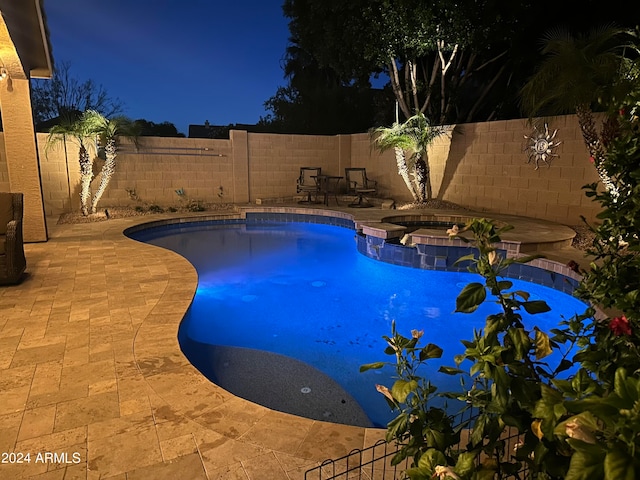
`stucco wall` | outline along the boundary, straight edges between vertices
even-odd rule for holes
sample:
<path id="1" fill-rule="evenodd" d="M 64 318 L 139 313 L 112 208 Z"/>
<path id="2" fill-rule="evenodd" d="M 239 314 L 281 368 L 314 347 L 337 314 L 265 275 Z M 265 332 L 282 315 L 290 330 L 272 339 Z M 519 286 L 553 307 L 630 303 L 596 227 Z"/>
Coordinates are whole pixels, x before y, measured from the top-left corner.
<path id="1" fill-rule="evenodd" d="M 296 180 L 301 166 L 320 166 L 327 174 L 344 175 L 345 166 L 366 166 L 369 177 L 378 181 L 380 196 L 407 202 L 411 197 L 396 169 L 395 157 L 391 150 L 382 154 L 371 148 L 369 134 L 330 136 L 280 135 L 232 131 L 230 140 L 223 140 L 145 137 L 139 151 L 126 145 L 118 158 L 117 171 L 100 205 L 105 206 L 135 205 L 126 190 L 134 190 L 142 202 L 167 206 L 180 203 L 175 190 L 183 188 L 187 197 L 207 202 L 243 203 L 257 199 L 290 198 L 295 195 Z M 452 134 L 436 139 L 429 152 L 434 197 L 454 202 L 482 211 L 527 215 L 568 224 L 580 224 L 580 214 L 592 220 L 598 212 L 598 205 L 587 199 L 581 187 L 598 179 L 595 169 L 591 164 L 575 116 L 562 116 L 550 120 L 550 130 L 558 129 L 557 137 L 562 143 L 555 151 L 559 156 L 553 159 L 550 168 L 542 164 L 537 171 L 527 161 L 525 136 L 533 131 L 523 119 L 455 126 Z M 76 146 L 70 142 L 64 144 L 45 152 L 46 134 L 38 134 L 41 173 L 46 215 L 51 216 L 79 208 L 79 179 Z M 6 161 L 0 154 L 0 189 L 8 189 Z"/>
<path id="2" fill-rule="evenodd" d="M 4 135 L 0 133 L 0 191 L 6 192 L 10 191 L 10 186 L 6 161 L 5 154 L 4 139 Z"/>

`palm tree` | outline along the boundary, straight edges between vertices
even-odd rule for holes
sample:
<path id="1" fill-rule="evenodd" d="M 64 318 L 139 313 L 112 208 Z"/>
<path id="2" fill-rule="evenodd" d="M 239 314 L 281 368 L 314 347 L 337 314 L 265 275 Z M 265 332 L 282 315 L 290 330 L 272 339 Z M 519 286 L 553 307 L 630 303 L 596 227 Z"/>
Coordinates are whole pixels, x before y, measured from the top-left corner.
<path id="1" fill-rule="evenodd" d="M 135 123 L 124 117 L 118 117 L 110 119 L 106 118 L 96 111 L 88 111 L 90 115 L 94 117 L 95 123 L 97 128 L 95 132 L 98 138 L 99 143 L 104 149 L 105 161 L 101 170 L 101 177 L 99 185 L 91 204 L 91 213 L 96 213 L 98 204 L 108 185 L 115 171 L 120 139 L 125 138 L 131 139 L 137 148 L 140 129 Z"/>
<path id="2" fill-rule="evenodd" d="M 401 124 L 396 122 L 390 127 L 380 127 L 371 131 L 374 146 L 381 152 L 394 148 L 398 171 L 416 202 L 424 202 L 432 197 L 432 191 L 427 150 L 429 146 L 435 139 L 448 131 L 446 127 L 432 125 L 427 117 L 422 113 L 418 113 Z M 410 152 L 408 159 L 406 152 Z"/>
<path id="3" fill-rule="evenodd" d="M 49 131 L 45 150 L 49 149 L 58 143 L 63 142 L 68 138 L 75 142 L 78 146 L 78 159 L 80 168 L 81 184 L 80 201 L 81 199 L 81 210 L 83 215 L 88 215 L 89 211 L 89 201 L 91 196 L 90 187 L 93 176 L 93 155 L 96 151 L 90 152 L 90 147 L 95 147 L 95 138 L 97 126 L 94 116 L 87 113 L 88 111 L 81 114 L 78 112 L 72 112 L 61 116 L 61 121 L 58 125 L 54 125 Z"/>
<path id="4" fill-rule="evenodd" d="M 593 112 L 594 108 L 618 110 L 633 85 L 633 63 L 627 55 L 631 52 L 638 53 L 638 48 L 632 41 L 632 32 L 611 26 L 595 28 L 587 34 L 574 36 L 563 30 L 552 31 L 545 38 L 542 53 L 547 57 L 521 91 L 522 107 L 530 117 L 541 114 L 554 115 L 575 111 L 581 129 L 584 141 L 602 182 L 613 196 L 617 198 L 618 190 L 603 165 L 607 145 L 616 134 L 617 120 L 614 114 L 606 115 L 599 134 Z"/>

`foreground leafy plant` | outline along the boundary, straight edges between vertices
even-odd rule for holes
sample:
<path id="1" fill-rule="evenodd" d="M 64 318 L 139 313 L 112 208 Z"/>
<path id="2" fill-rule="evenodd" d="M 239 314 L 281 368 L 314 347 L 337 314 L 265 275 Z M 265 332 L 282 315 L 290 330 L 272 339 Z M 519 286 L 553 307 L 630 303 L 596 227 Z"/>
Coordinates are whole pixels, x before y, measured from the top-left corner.
<path id="1" fill-rule="evenodd" d="M 414 364 L 422 362 L 417 335 L 411 341 L 399 335 L 394 328 L 387 353 L 395 352 L 398 377 L 403 381 L 389 391 L 379 388 L 400 415 L 388 425 L 387 440 L 395 439 L 399 445 L 399 458 L 413 457 L 413 465 L 405 474 L 412 480 L 441 479 L 479 480 L 501 478 L 525 471 L 528 478 L 551 480 L 633 480 L 640 474 L 640 251 L 640 121 L 636 114 L 640 106 L 640 91 L 629 102 L 633 107 L 623 113 L 618 137 L 610 144 L 604 165 L 623 194 L 608 190 L 600 193 L 595 185 L 587 186 L 588 194 L 603 205 L 602 224 L 593 227 L 596 238 L 591 252 L 596 258 L 577 291 L 582 298 L 612 310 L 611 317 L 596 319 L 593 308 L 562 322 L 548 334 L 535 327 L 527 329 L 522 321 L 522 313 L 534 314 L 550 310 L 544 302 L 531 300 L 526 292 L 512 290 L 512 282 L 501 277 L 501 273 L 512 264 L 528 262 L 533 258 L 506 258 L 495 246 L 508 227 L 499 228 L 488 220 L 473 220 L 462 229 L 452 228 L 449 233 L 473 244 L 479 252 L 458 259 L 483 278 L 484 282 L 472 282 L 463 289 L 456 301 L 457 312 L 472 312 L 491 297 L 500 309 L 487 317 L 484 328 L 475 332 L 472 341 L 463 341 L 465 352 L 455 357 L 456 367 L 441 367 L 441 372 L 459 376 L 465 391 L 438 393 L 428 382 L 415 374 Z M 467 442 L 455 454 L 452 447 L 461 431 L 454 428 L 449 417 L 434 422 L 433 409 L 426 407 L 434 394 L 460 400 L 479 413 L 471 424 Z M 516 433 L 519 440 L 515 451 L 507 451 L 504 437 L 507 430 Z M 555 350 L 561 354 L 556 366 L 549 365 L 549 355 Z M 565 380 L 559 375 L 573 366 L 580 367 Z M 441 428 L 439 436 L 431 431 Z"/>
<path id="2" fill-rule="evenodd" d="M 494 247 L 509 226 L 498 228 L 490 221 L 481 219 L 472 221 L 460 231 L 455 226 L 449 233 L 467 242 L 471 241 L 478 251 L 478 256 L 471 254 L 460 258 L 457 262 L 467 264 L 469 271 L 479 274 L 485 281 L 469 283 L 456 299 L 456 312 L 472 313 L 492 296 L 500 311 L 487 317 L 484 329 L 474 332 L 474 340 L 462 342 L 466 348 L 464 353 L 455 357 L 456 367 L 440 367 L 443 373 L 460 376 L 463 385 L 471 385 L 462 392 L 446 392 L 438 395 L 464 402 L 465 408 L 473 408 L 480 413 L 473 423 L 453 426 L 453 420 L 444 411 L 428 407 L 430 397 L 436 394 L 435 387 L 415 374 L 416 367 L 431 357 L 427 352 L 442 352 L 435 344 L 419 349 L 416 344 L 421 335 L 413 334 L 411 340 L 401 337 L 394 328 L 392 337 L 385 337 L 389 346 L 385 353 L 395 354 L 398 379 L 390 391 L 378 386 L 392 407 L 401 413 L 388 425 L 387 440 L 395 439 L 400 446 L 396 461 L 412 456 L 415 465 L 405 473 L 414 480 L 431 478 L 435 475 L 445 478 L 492 478 L 496 474 L 513 474 L 521 469 L 526 456 L 510 456 L 505 451 L 505 442 L 502 437 L 506 427 L 516 428 L 519 433 L 536 438 L 534 429 L 540 429 L 533 416 L 536 403 L 542 397 L 541 386 L 572 364 L 564 357 L 554 370 L 541 361 L 550 354 L 557 341 L 539 329 L 527 330 L 522 321 L 521 311 L 533 314 L 549 311 L 549 306 L 544 301 L 530 300 L 528 292 L 512 291 L 513 283 L 501 277 L 501 273 L 514 263 L 526 263 L 535 257 L 507 258 Z M 459 442 L 461 430 L 471 427 L 468 443 L 459 453 L 452 449 Z M 468 372 L 460 368 L 466 360 L 472 364 Z M 571 345 L 577 338 L 566 335 L 563 340 Z M 362 368 L 381 368 L 384 363 L 367 365 Z M 471 232 L 473 239 L 467 240 L 465 232 Z"/>
<path id="3" fill-rule="evenodd" d="M 452 460 L 443 458 L 442 453 L 459 442 L 459 431 L 454 431 L 450 419 L 444 410 L 429 405 L 437 389 L 429 381 L 418 374 L 418 369 L 429 359 L 442 357 L 442 349 L 432 343 L 418 349 L 417 344 L 424 331 L 413 330 L 411 339 L 398 334 L 393 321 L 391 337 L 383 336 L 387 343 L 386 354 L 395 357 L 395 362 L 379 362 L 363 365 L 359 370 L 363 372 L 372 369 L 379 369 L 391 364 L 395 369 L 396 380 L 390 389 L 382 385 L 376 385 L 377 390 L 383 394 L 391 409 L 399 411 L 399 415 L 389 424 L 386 436 L 387 443 L 395 439 L 401 446 L 392 460 L 392 465 L 396 465 L 411 456 L 416 465 L 428 464 L 432 467 Z"/>

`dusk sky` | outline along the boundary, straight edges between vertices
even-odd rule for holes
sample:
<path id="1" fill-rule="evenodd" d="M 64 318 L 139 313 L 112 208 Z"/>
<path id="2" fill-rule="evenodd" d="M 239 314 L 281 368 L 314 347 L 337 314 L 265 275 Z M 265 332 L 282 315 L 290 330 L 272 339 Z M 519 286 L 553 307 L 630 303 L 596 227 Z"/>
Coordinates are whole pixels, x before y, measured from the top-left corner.
<path id="1" fill-rule="evenodd" d="M 202 124 L 207 120 L 213 125 L 240 123 L 253 124 L 266 114 L 263 103 L 286 83 L 281 66 L 289 35 L 287 22 L 282 13 L 281 0 L 44 0 L 54 62 L 67 62 L 71 64 L 70 75 L 82 81 L 90 79 L 103 86 L 110 96 L 120 99 L 124 105 L 124 114 L 133 119 L 143 118 L 157 123 L 168 121 L 175 124 L 179 131 L 188 135 L 188 124 Z"/>

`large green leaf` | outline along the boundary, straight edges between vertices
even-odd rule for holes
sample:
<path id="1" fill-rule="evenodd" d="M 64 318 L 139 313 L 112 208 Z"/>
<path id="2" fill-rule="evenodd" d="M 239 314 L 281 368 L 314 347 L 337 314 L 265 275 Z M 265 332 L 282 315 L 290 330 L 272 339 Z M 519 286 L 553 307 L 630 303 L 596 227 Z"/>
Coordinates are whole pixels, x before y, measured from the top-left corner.
<path id="1" fill-rule="evenodd" d="M 559 404 L 562 408 L 563 399 L 562 394 L 555 389 L 545 384 L 540 384 L 541 394 L 541 398 L 536 402 L 533 413 L 533 418 L 538 418 L 543 420 L 542 429 L 547 438 L 553 438 L 553 429 L 562 412 L 555 407 Z"/>
<path id="2" fill-rule="evenodd" d="M 404 403 L 406 400 L 409 394 L 417 389 L 418 385 L 417 381 L 413 380 L 409 381 L 398 379 L 394 384 L 391 389 L 391 393 L 394 398 L 400 403 Z"/>
<path id="3" fill-rule="evenodd" d="M 465 451 L 461 453 L 458 458 L 455 467 L 456 472 L 462 475 L 466 475 L 472 472 L 476 461 L 479 456 L 474 452 Z"/>
<path id="4" fill-rule="evenodd" d="M 515 350 L 515 359 L 519 360 L 523 359 L 525 355 L 529 350 L 531 342 L 526 332 L 523 328 L 510 328 L 508 331 L 508 336 L 512 343 Z"/>
<path id="5" fill-rule="evenodd" d="M 436 466 L 447 466 L 448 464 L 446 459 L 443 453 L 435 449 L 431 448 L 423 453 L 418 462 L 418 467 L 425 470 L 432 472 L 434 471 Z"/>
<path id="6" fill-rule="evenodd" d="M 473 254 L 468 254 L 457 259 L 454 263 L 454 265 L 457 265 L 462 262 L 467 261 L 474 261 L 475 259 L 475 255 Z"/>
<path id="7" fill-rule="evenodd" d="M 621 400 L 627 404 L 629 409 L 638 399 L 638 380 L 633 378 L 628 378 L 625 369 L 621 368 L 618 368 L 615 373 L 614 384 L 615 393 L 619 396 Z"/>
<path id="8" fill-rule="evenodd" d="M 361 365 L 359 369 L 361 373 L 369 370 L 382 368 L 388 363 L 384 362 L 374 362 L 376 363 L 372 363 Z"/>
<path id="9" fill-rule="evenodd" d="M 595 446 L 590 446 L 590 448 L 582 448 L 574 452 L 571 458 L 569 469 L 564 480 L 593 480 L 602 479 L 604 475 L 604 468 L 605 452 L 601 449 Z M 569 440 L 569 443 L 573 445 L 579 442 Z"/>
<path id="10" fill-rule="evenodd" d="M 432 358 L 441 358 L 443 351 L 439 346 L 430 343 L 423 348 L 420 352 L 419 357 L 421 361 Z"/>
<path id="11" fill-rule="evenodd" d="M 550 345 L 549 337 L 546 333 L 541 331 L 536 327 L 535 330 L 535 354 L 537 361 L 551 354 L 552 353 L 552 349 Z"/>
<path id="12" fill-rule="evenodd" d="M 604 476 L 605 480 L 636 480 L 634 460 L 625 452 L 619 449 L 613 448 L 607 452 L 604 462 Z"/>
<path id="13" fill-rule="evenodd" d="M 486 291 L 485 286 L 477 282 L 473 282 L 465 286 L 456 299 L 456 312 L 470 313 L 476 310 L 480 304 L 482 304 L 486 298 Z"/>
<path id="14" fill-rule="evenodd" d="M 403 413 L 399 415 L 394 419 L 390 421 L 387 425 L 387 432 L 385 437 L 385 441 L 390 442 L 397 438 L 406 432 L 408 424 L 408 419 L 407 415 Z M 402 452 L 406 450 L 401 450 Z"/>
<path id="15" fill-rule="evenodd" d="M 466 373 L 464 370 L 458 368 L 445 366 L 440 366 L 438 370 L 440 372 L 449 375 L 458 375 Z"/>
<path id="16" fill-rule="evenodd" d="M 526 311 L 530 314 L 535 314 L 547 312 L 551 310 L 547 303 L 543 300 L 531 300 L 533 301 L 522 302 L 521 304 Z"/>

